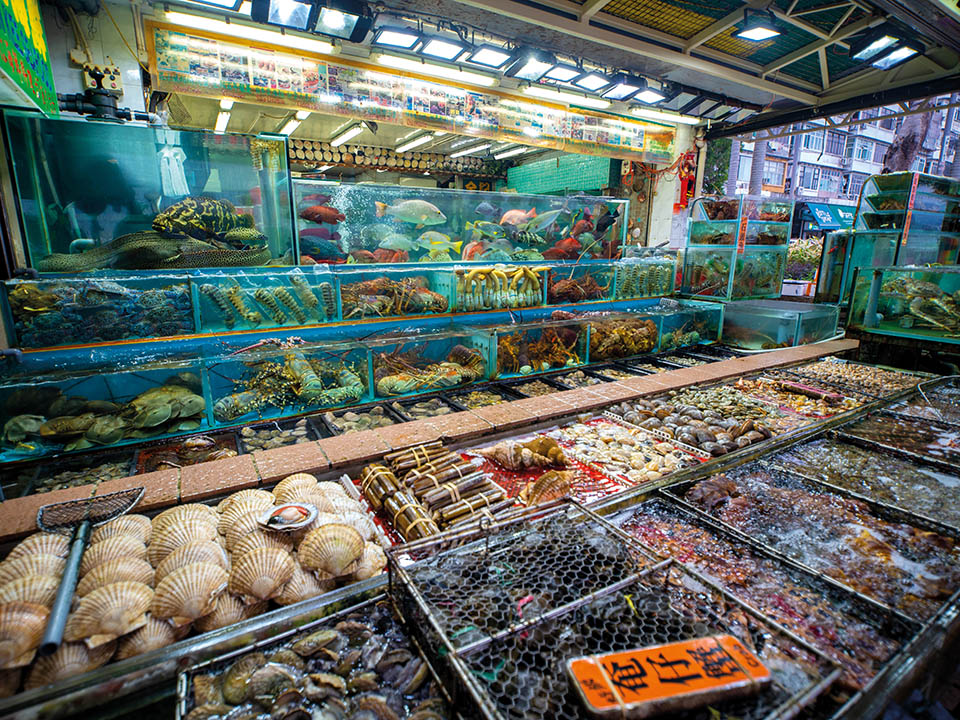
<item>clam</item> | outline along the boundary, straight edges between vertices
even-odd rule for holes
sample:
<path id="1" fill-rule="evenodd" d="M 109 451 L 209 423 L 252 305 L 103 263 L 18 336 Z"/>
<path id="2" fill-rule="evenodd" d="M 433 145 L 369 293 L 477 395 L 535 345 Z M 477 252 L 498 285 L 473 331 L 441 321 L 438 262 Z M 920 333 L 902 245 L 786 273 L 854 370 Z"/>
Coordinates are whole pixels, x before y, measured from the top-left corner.
<path id="1" fill-rule="evenodd" d="M 297 492 L 312 491 L 317 488 L 318 482 L 314 476 L 306 473 L 298 473 L 289 476 L 280 481 L 272 490 L 275 500 L 286 501 L 287 498 L 294 497 Z"/>
<path id="2" fill-rule="evenodd" d="M 263 490 L 263 495 L 251 496 L 247 496 L 232 503 L 221 513 L 217 528 L 218 532 L 222 535 L 226 535 L 229 528 L 240 516 L 251 510 L 264 510 L 273 506 L 274 502 L 273 496 Z"/>
<path id="3" fill-rule="evenodd" d="M 58 577 L 62 574 L 66 564 L 65 558 L 49 554 L 33 554 L 21 556 L 12 560 L 8 560 L 0 564 L 0 585 L 28 575 L 43 575 Z"/>
<path id="4" fill-rule="evenodd" d="M 131 557 L 122 557 L 107 561 L 95 567 L 81 579 L 76 588 L 76 596 L 82 598 L 98 588 L 114 583 L 124 581 L 132 581 L 150 586 L 154 584 L 154 570 L 146 561 Z"/>
<path id="5" fill-rule="evenodd" d="M 97 566 L 107 561 L 123 557 L 131 557 L 139 559 L 147 559 L 147 549 L 142 541 L 127 535 L 114 535 L 103 540 L 95 545 L 88 546 L 83 555 L 80 567 L 80 575 L 84 576 Z"/>
<path id="6" fill-rule="evenodd" d="M 219 516 L 215 509 L 203 504 L 192 503 L 173 507 L 162 512 L 152 519 L 153 532 L 156 532 L 172 525 L 176 525 L 188 520 L 197 520 L 212 523 L 215 527 Z"/>
<path id="7" fill-rule="evenodd" d="M 214 703 L 223 703 L 222 686 L 223 675 L 208 675 L 198 674 L 193 676 L 193 693 L 195 706 L 200 706 L 205 704 Z"/>
<path id="8" fill-rule="evenodd" d="M 233 493 L 219 503 L 216 509 L 219 513 L 223 513 L 235 502 L 249 498 L 264 498 L 269 501 L 269 505 L 274 503 L 274 496 L 268 491 L 257 489 L 249 488 Z"/>
<path id="9" fill-rule="evenodd" d="M 296 688 L 297 682 L 293 674 L 283 666 L 275 663 L 269 663 L 255 670 L 249 677 L 247 688 L 246 699 L 257 702 L 265 707 L 270 708 L 281 694 Z"/>
<path id="10" fill-rule="evenodd" d="M 179 639 L 177 630 L 166 620 L 161 620 L 148 614 L 144 625 L 118 641 L 116 659 L 121 660 L 167 646 Z"/>
<path id="11" fill-rule="evenodd" d="M 243 556 L 250 551 L 256 548 L 261 547 L 280 549 L 290 552 L 293 548 L 293 540 L 288 534 L 270 532 L 259 529 L 244 536 L 233 548 L 233 555 L 238 558 Z"/>
<path id="12" fill-rule="evenodd" d="M 197 704 L 191 711 L 184 716 L 184 720 L 217 720 L 221 718 L 229 717 L 238 719 L 245 716 L 239 716 L 231 712 L 236 709 L 226 704 L 218 703 Z"/>
<path id="13" fill-rule="evenodd" d="M 256 509 L 247 511 L 238 517 L 228 529 L 225 535 L 226 545 L 227 549 L 232 552 L 235 545 L 245 536 L 255 530 L 260 529 L 260 518 L 263 511 Z"/>
<path id="14" fill-rule="evenodd" d="M 190 564 L 200 562 L 206 562 L 216 564 L 225 570 L 229 570 L 229 559 L 225 550 L 219 543 L 211 540 L 195 540 L 179 547 L 166 556 L 157 567 L 155 575 L 155 582 L 159 583 L 173 571 Z"/>
<path id="15" fill-rule="evenodd" d="M 5 584 L 0 589 L 0 604 L 14 602 L 22 602 L 38 604 L 49 608 L 53 604 L 59 584 L 59 578 L 45 575 L 28 575 Z"/>
<path id="16" fill-rule="evenodd" d="M 241 596 L 245 602 L 252 603 L 261 600 L 267 600 L 277 595 L 293 574 L 295 566 L 294 560 L 286 550 L 272 548 L 255 548 L 235 561 L 231 570 L 229 581 L 230 592 Z"/>
<path id="17" fill-rule="evenodd" d="M 94 529 L 90 538 L 90 544 L 94 544 L 114 535 L 131 535 L 145 544 L 149 543 L 152 530 L 151 520 L 144 515 L 134 514 L 130 514 L 121 516 Z"/>
<path id="18" fill-rule="evenodd" d="M 379 574 L 383 571 L 387 564 L 387 559 L 383 550 L 379 544 L 372 542 L 366 542 L 361 556 L 354 569 L 354 577 L 358 580 L 364 580 Z"/>
<path id="19" fill-rule="evenodd" d="M 204 562 L 186 565 L 170 573 L 157 585 L 150 611 L 155 617 L 163 619 L 169 618 L 176 627 L 190 623 L 214 610 L 217 597 L 226 589 L 228 578 L 227 572 L 216 564 Z"/>
<path id="20" fill-rule="evenodd" d="M 236 705 L 244 701 L 247 691 L 247 684 L 252 674 L 267 661 L 263 653 L 255 652 L 243 656 L 227 669 L 223 677 L 222 693 L 225 700 L 229 703 Z"/>
<path id="21" fill-rule="evenodd" d="M 65 558 L 69 552 L 70 542 L 68 537 L 52 533 L 35 533 L 22 541 L 12 549 L 6 558 L 7 561 L 28 555 L 43 554 L 49 554 Z"/>
<path id="22" fill-rule="evenodd" d="M 25 691 L 57 682 L 67 678 L 93 670 L 107 663 L 115 652 L 116 644 L 111 642 L 91 649 L 82 643 L 64 643 L 51 655 L 37 659 L 27 676 L 24 686 Z"/>
<path id="23" fill-rule="evenodd" d="M 265 612 L 268 606 L 268 602 L 260 602 L 252 604 L 246 604 L 239 598 L 229 593 L 223 593 L 217 598 L 215 609 L 195 622 L 195 628 L 201 632 L 209 632 L 241 621 Z"/>
<path id="24" fill-rule="evenodd" d="M 138 629 L 146 624 L 147 619 L 145 614 L 150 605 L 154 595 L 153 591 L 148 585 L 133 581 L 120 581 L 95 589 L 81 599 L 68 619 L 63 636 L 69 642 L 85 640 L 89 647 L 96 647 Z"/>
<path id="25" fill-rule="evenodd" d="M 34 658 L 35 648 L 41 643 L 49 612 L 48 608 L 38 604 L 19 602 L 12 602 L 0 606 L 0 669 L 8 670 L 29 664 Z"/>
<path id="26" fill-rule="evenodd" d="M 311 657 L 320 653 L 321 650 L 328 649 L 335 651 L 339 651 L 347 643 L 347 638 L 337 631 L 332 629 L 321 629 L 310 634 L 296 641 L 291 648 L 296 654 L 302 657 Z"/>
<path id="27" fill-rule="evenodd" d="M 334 580 L 320 580 L 312 573 L 297 564 L 291 577 L 274 599 L 278 605 L 290 605 L 322 594 L 334 588 Z"/>
<path id="28" fill-rule="evenodd" d="M 375 524 L 372 518 L 365 512 L 360 511 L 356 512 L 351 511 L 342 514 L 342 523 L 351 526 L 355 529 L 363 536 L 365 540 L 375 540 L 378 536 L 378 532 Z"/>
<path id="29" fill-rule="evenodd" d="M 216 525 L 194 518 L 160 529 L 155 529 L 153 538 L 147 552 L 150 563 L 156 568 L 170 554 L 177 549 L 194 541 L 213 540 L 216 536 Z"/>
<path id="30" fill-rule="evenodd" d="M 268 661 L 289 666 L 301 672 L 306 672 L 306 664 L 302 658 L 290 649 L 286 648 L 282 648 L 268 657 Z"/>
<path id="31" fill-rule="evenodd" d="M 363 536 L 351 526 L 337 523 L 331 523 L 310 531 L 304 539 L 298 550 L 299 560 L 304 567 L 311 570 L 320 570 L 336 577 L 345 574 L 353 563 L 361 557 L 364 547 Z"/>

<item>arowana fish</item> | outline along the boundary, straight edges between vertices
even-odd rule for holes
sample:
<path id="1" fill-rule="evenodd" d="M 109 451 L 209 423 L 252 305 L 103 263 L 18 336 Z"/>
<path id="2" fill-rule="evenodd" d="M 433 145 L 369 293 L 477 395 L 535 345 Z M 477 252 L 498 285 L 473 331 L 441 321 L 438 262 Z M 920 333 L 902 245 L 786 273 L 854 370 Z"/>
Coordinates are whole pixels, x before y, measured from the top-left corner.
<path id="1" fill-rule="evenodd" d="M 391 217 L 401 221 L 415 223 L 418 227 L 444 224 L 447 218 L 439 208 L 427 201 L 415 199 L 399 201 L 391 206 L 381 202 L 375 202 L 376 210 L 376 218 Z"/>

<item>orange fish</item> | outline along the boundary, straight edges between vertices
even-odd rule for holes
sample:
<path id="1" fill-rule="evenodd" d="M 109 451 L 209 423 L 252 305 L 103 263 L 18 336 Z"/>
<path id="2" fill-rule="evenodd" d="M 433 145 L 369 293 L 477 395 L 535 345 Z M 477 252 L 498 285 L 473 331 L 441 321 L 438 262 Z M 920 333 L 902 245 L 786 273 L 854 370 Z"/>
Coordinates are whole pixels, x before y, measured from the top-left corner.
<path id="1" fill-rule="evenodd" d="M 474 241 L 467 244 L 463 249 L 461 254 L 462 260 L 473 260 L 483 253 L 485 248 L 483 243 L 479 241 Z"/>
<path id="2" fill-rule="evenodd" d="M 521 210 L 510 210 L 504 213 L 499 222 L 500 226 L 504 224 L 518 226 L 537 216 L 536 213 L 535 208 L 531 208 L 530 210 L 525 212 Z"/>
<path id="3" fill-rule="evenodd" d="M 542 253 L 546 259 L 577 259 L 581 251 L 581 245 L 574 237 L 568 237 Z"/>
<path id="4" fill-rule="evenodd" d="M 372 253 L 376 263 L 392 263 L 407 262 L 409 258 L 407 251 L 396 251 L 383 248 L 379 248 Z"/>
<path id="5" fill-rule="evenodd" d="M 594 228 L 593 222 L 586 218 L 582 218 L 576 222 L 576 223 L 571 234 L 574 238 L 585 232 L 591 232 Z"/>
<path id="6" fill-rule="evenodd" d="M 376 259 L 373 253 L 367 250 L 352 250 L 349 254 L 354 260 L 357 263 L 363 264 L 370 263 L 375 263 Z"/>

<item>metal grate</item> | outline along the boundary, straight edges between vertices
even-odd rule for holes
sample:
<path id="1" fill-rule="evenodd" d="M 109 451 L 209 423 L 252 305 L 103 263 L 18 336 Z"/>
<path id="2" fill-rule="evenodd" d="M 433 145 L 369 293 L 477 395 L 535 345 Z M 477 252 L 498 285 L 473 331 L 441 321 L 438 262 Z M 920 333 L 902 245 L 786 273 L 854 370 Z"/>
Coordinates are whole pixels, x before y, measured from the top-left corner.
<path id="1" fill-rule="evenodd" d="M 738 0 L 718 0 L 714 2 L 692 2 L 680 0 L 669 2 L 662 0 L 613 0 L 604 6 L 602 12 L 684 39 L 691 37 L 731 11 L 742 5 Z"/>

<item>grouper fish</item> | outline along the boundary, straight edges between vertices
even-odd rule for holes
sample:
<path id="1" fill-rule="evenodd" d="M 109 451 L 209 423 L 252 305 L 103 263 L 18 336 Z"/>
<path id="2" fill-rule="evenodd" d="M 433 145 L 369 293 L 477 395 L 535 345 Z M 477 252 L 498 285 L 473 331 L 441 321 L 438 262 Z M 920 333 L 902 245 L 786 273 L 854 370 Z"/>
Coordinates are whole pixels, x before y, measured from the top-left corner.
<path id="1" fill-rule="evenodd" d="M 391 217 L 401 221 L 415 223 L 417 227 L 437 225 L 443 224 L 447 219 L 443 212 L 430 202 L 416 199 L 410 199 L 398 202 L 392 205 L 380 202 L 375 202 L 377 218 Z"/>

